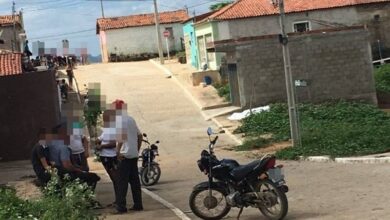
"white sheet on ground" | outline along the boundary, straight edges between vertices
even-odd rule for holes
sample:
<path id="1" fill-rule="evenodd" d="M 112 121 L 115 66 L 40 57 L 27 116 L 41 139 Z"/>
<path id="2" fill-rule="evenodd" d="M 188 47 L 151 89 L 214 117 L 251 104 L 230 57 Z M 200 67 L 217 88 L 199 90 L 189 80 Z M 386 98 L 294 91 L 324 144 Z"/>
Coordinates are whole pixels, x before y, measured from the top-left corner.
<path id="1" fill-rule="evenodd" d="M 233 121 L 236 120 L 241 120 L 247 117 L 251 114 L 251 111 L 249 109 L 239 113 L 233 113 L 230 117 L 229 115 L 228 119 Z M 259 113 L 264 111 L 268 111 L 270 110 L 270 106 L 262 106 L 264 107 L 260 107 L 252 109 L 252 113 Z"/>

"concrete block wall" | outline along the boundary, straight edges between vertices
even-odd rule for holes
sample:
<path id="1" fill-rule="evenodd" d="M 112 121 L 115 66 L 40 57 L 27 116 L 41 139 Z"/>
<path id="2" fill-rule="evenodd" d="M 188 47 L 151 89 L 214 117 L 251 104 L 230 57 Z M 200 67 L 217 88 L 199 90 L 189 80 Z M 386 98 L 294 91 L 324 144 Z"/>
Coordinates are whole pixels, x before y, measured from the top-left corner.
<path id="1" fill-rule="evenodd" d="M 296 87 L 298 102 L 319 102 L 334 99 L 363 100 L 369 103 L 377 104 L 373 75 L 371 52 L 368 31 L 363 29 L 322 33 L 314 33 L 292 36 L 289 44 L 293 76 L 294 80 L 299 79 L 308 81 L 308 87 Z M 282 49 L 277 36 L 236 45 L 235 57 L 237 64 L 237 69 L 241 107 L 248 107 L 252 99 L 252 106 L 259 106 L 277 102 L 286 102 L 286 88 L 283 61 Z"/>

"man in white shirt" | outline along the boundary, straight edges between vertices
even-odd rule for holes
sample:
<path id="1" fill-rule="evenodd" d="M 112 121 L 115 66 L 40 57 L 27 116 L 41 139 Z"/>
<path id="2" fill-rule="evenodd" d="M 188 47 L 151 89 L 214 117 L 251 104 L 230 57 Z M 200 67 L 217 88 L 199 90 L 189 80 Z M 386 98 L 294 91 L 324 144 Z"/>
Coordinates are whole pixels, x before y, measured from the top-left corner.
<path id="1" fill-rule="evenodd" d="M 134 205 L 129 209 L 133 211 L 143 211 L 141 185 L 138 172 L 138 153 L 142 143 L 142 135 L 134 119 L 127 114 L 126 104 L 120 100 L 114 102 L 116 110 L 116 127 L 118 130 L 118 147 L 120 147 L 120 161 L 119 172 L 120 178 L 118 188 L 118 195 L 116 201 L 117 213 L 127 213 L 126 200 L 129 183 L 131 186 L 132 194 Z"/>

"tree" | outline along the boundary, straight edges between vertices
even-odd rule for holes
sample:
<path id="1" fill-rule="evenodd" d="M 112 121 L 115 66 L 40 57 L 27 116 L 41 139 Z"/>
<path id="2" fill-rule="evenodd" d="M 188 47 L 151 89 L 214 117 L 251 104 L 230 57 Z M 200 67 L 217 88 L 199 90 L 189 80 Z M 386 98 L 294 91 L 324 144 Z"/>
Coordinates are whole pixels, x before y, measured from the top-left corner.
<path id="1" fill-rule="evenodd" d="M 232 3 L 234 1 L 225 1 L 227 2 L 222 2 L 214 4 L 209 6 L 209 8 L 211 11 L 215 11 L 220 9 Z"/>

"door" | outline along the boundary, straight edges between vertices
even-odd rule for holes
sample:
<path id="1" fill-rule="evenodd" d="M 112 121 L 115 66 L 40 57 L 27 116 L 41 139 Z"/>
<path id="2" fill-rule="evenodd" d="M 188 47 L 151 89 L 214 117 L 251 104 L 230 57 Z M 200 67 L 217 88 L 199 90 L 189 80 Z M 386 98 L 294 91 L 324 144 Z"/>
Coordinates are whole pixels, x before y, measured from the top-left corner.
<path id="1" fill-rule="evenodd" d="M 230 88 L 231 102 L 233 106 L 237 106 L 241 107 L 240 101 L 240 97 L 238 81 L 237 70 L 237 64 L 228 64 L 228 76 Z"/>

